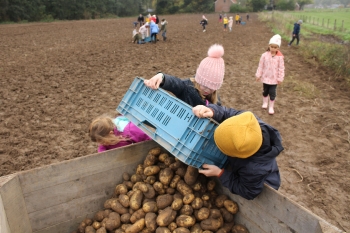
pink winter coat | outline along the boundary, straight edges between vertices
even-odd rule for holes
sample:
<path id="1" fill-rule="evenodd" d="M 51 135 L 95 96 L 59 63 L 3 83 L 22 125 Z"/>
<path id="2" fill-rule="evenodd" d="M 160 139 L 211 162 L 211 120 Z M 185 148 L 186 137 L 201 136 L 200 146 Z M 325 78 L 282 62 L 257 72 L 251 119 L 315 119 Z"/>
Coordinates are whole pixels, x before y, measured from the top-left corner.
<path id="1" fill-rule="evenodd" d="M 273 58 L 269 50 L 268 52 L 263 53 L 260 59 L 259 65 L 255 75 L 256 75 L 257 78 L 261 78 L 261 82 L 267 84 L 273 85 L 278 84 L 278 81 L 283 83 L 284 77 L 284 59 L 283 55 L 279 50 L 277 53 Z"/>

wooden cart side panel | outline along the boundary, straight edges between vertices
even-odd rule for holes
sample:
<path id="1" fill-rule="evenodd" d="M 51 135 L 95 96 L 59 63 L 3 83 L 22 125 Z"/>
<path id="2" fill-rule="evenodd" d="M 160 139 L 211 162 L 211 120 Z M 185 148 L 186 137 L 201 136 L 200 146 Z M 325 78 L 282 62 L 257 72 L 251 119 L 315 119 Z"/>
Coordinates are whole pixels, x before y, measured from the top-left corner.
<path id="1" fill-rule="evenodd" d="M 17 175 L 6 176 L 7 182 L 0 185 L 0 190 L 1 202 L 3 206 L 3 212 L 5 217 L 1 216 L 1 219 L 6 218 L 4 220 L 4 224 L 1 224 L 1 231 L 4 226 L 4 232 L 10 232 L 17 233 L 15 232 L 31 233 L 32 231 L 29 219 L 27 212 L 23 195 L 19 180 Z"/>
<path id="2" fill-rule="evenodd" d="M 44 188 L 71 181 L 75 179 L 79 179 L 88 175 L 97 173 L 101 171 L 113 169 L 117 163 L 127 163 L 131 160 L 137 160 L 138 156 L 141 155 L 147 154 L 148 150 L 159 145 L 153 141 L 147 141 L 119 148 L 114 150 L 110 150 L 103 153 L 90 155 L 42 167 L 19 173 L 20 182 L 24 194 L 40 190 Z M 50 176 L 50 179 L 46 178 Z"/>
<path id="3" fill-rule="evenodd" d="M 90 155 L 65 162 L 55 164 L 19 174 L 21 183 L 26 190 L 24 199 L 28 208 L 29 218 L 34 232 L 45 232 L 45 229 L 51 229 L 47 232 L 69 232 L 77 228 L 83 216 L 96 213 L 99 210 L 103 209 L 103 204 L 113 193 L 116 184 L 122 182 L 122 173 L 125 172 L 133 173 L 137 165 L 142 162 L 150 149 L 159 146 L 159 145 L 152 141 L 148 141 L 131 146 L 124 147 L 98 154 Z M 57 225 L 63 229 L 56 229 Z M 69 223 L 69 226 L 62 223 Z M 37 182 L 38 178 L 42 182 Z M 33 182 L 33 187 L 30 183 Z"/>
<path id="4" fill-rule="evenodd" d="M 323 220 L 306 209 L 297 204 L 268 186 L 266 184 L 263 192 L 258 197 L 253 200 L 247 200 L 237 195 L 231 194 L 228 189 L 224 188 L 222 191 L 232 199 L 238 203 L 240 210 L 237 214 L 236 218 L 248 227 L 252 223 L 254 223 L 260 227 L 262 232 L 297 232 L 320 233 L 337 233 L 342 232 L 341 230 Z M 328 227 L 320 225 L 320 221 Z M 327 228 L 327 232 L 322 230 Z"/>
<path id="5" fill-rule="evenodd" d="M 4 207 L 4 205 L 1 195 L 0 196 L 0 232 L 3 233 L 11 233 L 11 231 L 8 224 L 7 217 Z"/>

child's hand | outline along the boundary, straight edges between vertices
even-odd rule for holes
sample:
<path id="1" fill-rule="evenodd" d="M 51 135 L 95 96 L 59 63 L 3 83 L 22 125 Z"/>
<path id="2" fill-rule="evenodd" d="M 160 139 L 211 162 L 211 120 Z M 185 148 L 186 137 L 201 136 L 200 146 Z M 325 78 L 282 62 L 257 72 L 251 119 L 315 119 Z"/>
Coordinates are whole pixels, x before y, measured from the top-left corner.
<path id="1" fill-rule="evenodd" d="M 214 165 L 212 165 L 204 164 L 203 167 L 204 169 L 203 170 L 199 170 L 199 173 L 201 173 L 208 177 L 215 176 L 219 176 L 222 170 L 218 167 Z"/>
<path id="2" fill-rule="evenodd" d="M 260 79 L 260 77 L 256 77 L 256 82 L 260 82 L 261 77 Z"/>
<path id="3" fill-rule="evenodd" d="M 193 107 L 192 111 L 197 117 L 202 118 L 209 117 L 213 117 L 213 113 L 212 109 L 209 108 L 203 105 L 198 105 L 194 107 Z"/>
<path id="4" fill-rule="evenodd" d="M 150 79 L 148 80 L 144 80 L 144 84 L 148 87 L 152 89 L 158 89 L 161 83 L 163 78 L 163 74 L 162 73 L 158 73 L 158 74 L 154 76 Z"/>

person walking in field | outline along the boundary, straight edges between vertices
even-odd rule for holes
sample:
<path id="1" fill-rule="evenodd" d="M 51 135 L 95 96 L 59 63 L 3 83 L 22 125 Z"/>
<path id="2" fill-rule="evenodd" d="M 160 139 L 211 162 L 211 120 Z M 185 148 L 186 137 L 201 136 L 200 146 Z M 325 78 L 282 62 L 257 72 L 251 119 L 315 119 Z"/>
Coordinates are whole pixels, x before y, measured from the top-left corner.
<path id="1" fill-rule="evenodd" d="M 98 153 L 103 152 L 112 149 L 148 140 L 151 140 L 151 138 L 131 122 L 125 117 L 118 113 L 116 113 L 116 117 L 105 114 L 94 119 L 91 123 L 89 127 L 89 135 L 92 141 L 98 143 Z"/>
<path id="2" fill-rule="evenodd" d="M 284 63 L 284 59 L 283 55 L 280 51 L 281 41 L 281 36 L 277 34 L 271 38 L 269 42 L 269 46 L 266 52 L 262 54 L 260 59 L 258 68 L 255 75 L 256 77 L 256 81 L 263 83 L 263 103 L 262 108 L 265 109 L 269 108 L 268 112 L 270 115 L 274 114 L 274 106 L 276 97 L 276 93 L 277 85 L 282 83 L 284 79 L 284 73 L 285 68 Z"/>
<path id="3" fill-rule="evenodd" d="M 153 21 L 151 19 L 150 25 L 151 41 L 155 43 L 157 42 L 157 35 L 159 32 L 159 28 L 157 24 Z"/>
<path id="4" fill-rule="evenodd" d="M 292 31 L 293 36 L 292 34 L 292 39 L 289 43 L 288 46 L 292 46 L 290 45 L 295 41 L 293 40 L 297 39 L 296 45 L 299 45 L 299 40 L 300 40 L 299 36 L 301 24 L 304 22 L 302 20 L 298 20 L 294 25 L 293 32 Z"/>
<path id="5" fill-rule="evenodd" d="M 239 25 L 239 21 L 240 17 L 238 13 L 235 15 L 236 26 L 237 25 Z"/>
<path id="6" fill-rule="evenodd" d="M 144 23 L 144 16 L 141 14 L 140 14 L 137 19 L 137 20 L 140 25 L 140 28 Z"/>
<path id="7" fill-rule="evenodd" d="M 164 19 L 162 19 L 161 23 L 161 27 L 160 32 L 162 31 L 163 42 L 164 41 L 166 41 L 167 37 L 166 38 L 167 26 L 168 22 Z"/>
<path id="8" fill-rule="evenodd" d="M 233 17 L 231 15 L 229 18 L 228 24 L 229 32 L 232 32 L 233 21 Z"/>
<path id="9" fill-rule="evenodd" d="M 201 24 L 203 28 L 203 32 L 206 32 L 206 25 L 208 25 L 208 21 L 206 17 L 203 15 L 202 17 L 202 21 L 201 19 L 200 24 Z"/>
<path id="10" fill-rule="evenodd" d="M 224 31 L 227 31 L 228 21 L 228 19 L 226 15 L 224 15 L 223 22 L 224 27 Z"/>
<path id="11" fill-rule="evenodd" d="M 249 21 L 249 14 L 247 14 L 246 17 L 247 21 Z"/>
<path id="12" fill-rule="evenodd" d="M 222 21 L 222 14 L 219 14 L 219 23 L 223 22 Z"/>

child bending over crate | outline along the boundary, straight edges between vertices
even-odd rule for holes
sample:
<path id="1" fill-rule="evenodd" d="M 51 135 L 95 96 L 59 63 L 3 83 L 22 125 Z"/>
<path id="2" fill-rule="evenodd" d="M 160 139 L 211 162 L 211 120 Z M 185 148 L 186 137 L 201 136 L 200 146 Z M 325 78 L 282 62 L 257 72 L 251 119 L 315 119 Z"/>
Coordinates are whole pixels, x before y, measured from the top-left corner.
<path id="1" fill-rule="evenodd" d="M 89 135 L 92 141 L 99 144 L 98 148 L 98 152 L 104 152 L 104 151 L 124 146 L 131 144 L 148 140 L 151 140 L 151 138 L 137 127 L 125 117 L 119 114 L 115 117 L 108 116 L 106 115 L 100 116 L 93 120 L 89 127 Z"/>
<path id="2" fill-rule="evenodd" d="M 173 93 L 176 97 L 192 106 L 201 105 L 206 105 L 210 103 L 221 105 L 217 91 L 221 86 L 223 82 L 225 69 L 224 61 L 222 57 L 224 54 L 224 49 L 221 45 L 215 44 L 208 49 L 208 57 L 204 58 L 197 69 L 195 77 L 193 78 L 183 80 L 177 77 L 169 75 L 163 73 L 159 73 L 148 80 L 144 81 L 145 85 L 150 88 L 155 89 L 162 88 Z"/>
<path id="3" fill-rule="evenodd" d="M 214 165 L 203 164 L 203 170 L 198 171 L 207 176 L 217 176 L 223 185 L 229 189 L 231 193 L 239 195 L 249 200 L 253 199 L 261 193 L 265 183 L 273 188 L 277 190 L 280 186 L 281 181 L 276 158 L 283 150 L 281 134 L 276 129 L 257 118 L 249 111 L 241 111 L 211 104 L 207 107 L 202 105 L 194 107 L 193 112 L 198 118 L 211 117 L 221 124 L 215 129 L 214 138 L 215 143 L 220 150 L 222 152 L 228 156 L 228 165 L 222 169 Z"/>

